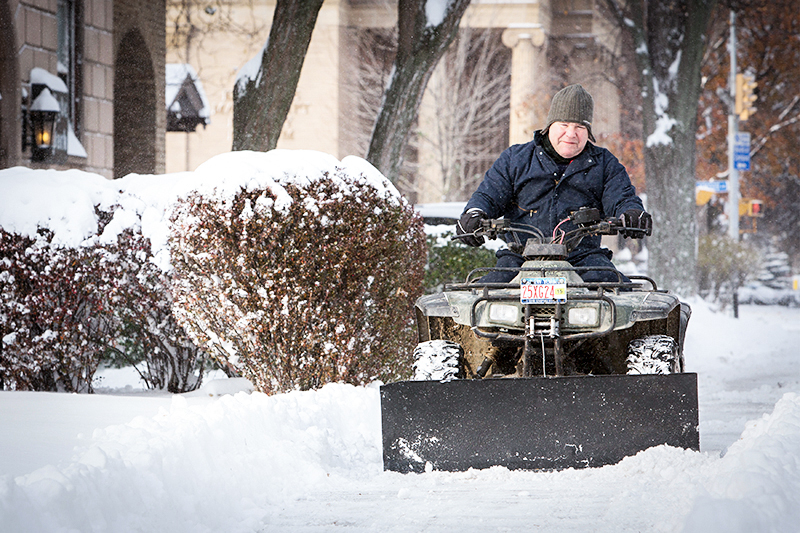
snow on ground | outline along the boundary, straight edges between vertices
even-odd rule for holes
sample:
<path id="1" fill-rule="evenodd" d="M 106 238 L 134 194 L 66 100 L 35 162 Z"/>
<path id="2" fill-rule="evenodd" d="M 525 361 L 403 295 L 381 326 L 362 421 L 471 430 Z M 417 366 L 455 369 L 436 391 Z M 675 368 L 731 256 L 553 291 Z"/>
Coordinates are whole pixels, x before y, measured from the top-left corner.
<path id="1" fill-rule="evenodd" d="M 604 468 L 550 472 L 509 471 L 500 467 L 456 473 L 401 474 L 382 471 L 379 384 L 363 387 L 333 384 L 316 391 L 269 396 L 246 392 L 247 382 L 209 380 L 200 392 L 172 396 L 144 391 L 121 372 L 103 371 L 102 395 L 0 392 L 0 532 L 89 532 L 203 532 L 452 531 L 532 531 L 573 532 L 606 531 L 712 532 L 795 531 L 800 520 L 800 379 L 797 364 L 800 335 L 800 309 L 771 306 L 742 306 L 738 320 L 695 300 L 686 345 L 687 366 L 699 374 L 701 452 L 660 446 Z"/>

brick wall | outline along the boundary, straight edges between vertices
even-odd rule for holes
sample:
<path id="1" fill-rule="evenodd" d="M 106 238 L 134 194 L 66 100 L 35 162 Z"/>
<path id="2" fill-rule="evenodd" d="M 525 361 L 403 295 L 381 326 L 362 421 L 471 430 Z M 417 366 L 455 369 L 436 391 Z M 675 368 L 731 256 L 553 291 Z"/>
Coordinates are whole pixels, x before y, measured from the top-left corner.
<path id="1" fill-rule="evenodd" d="M 20 106 L 30 104 L 30 71 L 35 67 L 43 68 L 53 75 L 57 74 L 58 24 L 58 0 L 0 0 L 0 86 L 0 125 L 0 168 L 16 165 L 59 168 L 79 168 L 98 173 L 110 178 L 120 174 L 115 165 L 115 151 L 130 155 L 122 161 L 128 163 L 143 153 L 146 164 L 125 167 L 138 172 L 163 173 L 165 169 L 165 144 L 166 114 L 164 102 L 165 26 L 165 0 L 74 0 L 77 26 L 75 41 L 78 48 L 79 63 L 76 90 L 80 97 L 76 99 L 76 119 L 72 122 L 76 133 L 88 157 L 69 157 L 65 164 L 31 162 L 30 150 L 21 151 L 22 128 L 20 118 Z M 124 124 L 124 135 L 115 135 L 115 80 L 119 77 L 130 79 L 130 64 L 147 66 L 150 99 L 146 110 L 138 109 Z M 133 33 L 139 37 L 134 57 L 117 57 L 122 38 Z"/>
<path id="2" fill-rule="evenodd" d="M 88 154 L 86 170 L 99 173 L 109 177 L 113 175 L 114 161 L 113 157 L 114 143 L 113 117 L 114 113 L 113 90 L 114 71 L 113 42 L 114 29 L 113 22 L 113 2 L 109 0 L 84 0 L 84 43 L 83 88 L 84 98 L 83 121 L 83 144 Z"/>
<path id="3" fill-rule="evenodd" d="M 4 2 L 0 0 L 0 94 L 2 98 L 0 102 L 0 168 L 8 167 L 18 164 L 20 159 L 21 145 L 20 141 L 22 133 L 19 117 L 21 97 L 21 87 L 19 81 L 19 67 L 17 57 L 17 35 L 14 14 L 17 6 L 16 1 L 10 2 Z"/>

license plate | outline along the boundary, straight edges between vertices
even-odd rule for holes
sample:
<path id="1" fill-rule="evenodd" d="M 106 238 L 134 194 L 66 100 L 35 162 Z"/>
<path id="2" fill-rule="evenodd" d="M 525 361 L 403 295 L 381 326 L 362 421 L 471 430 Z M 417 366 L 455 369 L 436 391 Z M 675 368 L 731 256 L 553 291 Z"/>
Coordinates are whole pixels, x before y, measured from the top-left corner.
<path id="1" fill-rule="evenodd" d="M 521 287 L 520 300 L 522 304 L 546 304 L 559 302 L 563 303 L 567 301 L 567 285 L 565 277 L 539 277 L 535 278 L 523 278 L 521 281 Z"/>

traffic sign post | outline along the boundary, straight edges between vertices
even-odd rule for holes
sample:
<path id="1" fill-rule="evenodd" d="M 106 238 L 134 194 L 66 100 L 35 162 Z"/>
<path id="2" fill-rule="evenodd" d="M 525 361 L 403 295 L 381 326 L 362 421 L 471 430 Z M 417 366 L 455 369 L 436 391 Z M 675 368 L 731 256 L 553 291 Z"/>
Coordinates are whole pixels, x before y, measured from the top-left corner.
<path id="1" fill-rule="evenodd" d="M 729 106 L 728 113 L 728 176 L 728 202 L 726 210 L 729 222 L 728 230 L 730 238 L 735 242 L 739 242 L 739 225 L 738 206 L 739 194 L 738 171 L 735 161 L 735 151 L 734 146 L 738 133 L 738 122 L 739 116 L 735 112 L 734 106 Z M 736 76 L 737 71 L 736 58 L 736 38 L 735 25 L 736 17 L 735 10 L 730 10 L 730 30 L 729 51 L 730 59 L 729 82 L 728 86 L 731 104 L 735 104 L 736 90 Z"/>

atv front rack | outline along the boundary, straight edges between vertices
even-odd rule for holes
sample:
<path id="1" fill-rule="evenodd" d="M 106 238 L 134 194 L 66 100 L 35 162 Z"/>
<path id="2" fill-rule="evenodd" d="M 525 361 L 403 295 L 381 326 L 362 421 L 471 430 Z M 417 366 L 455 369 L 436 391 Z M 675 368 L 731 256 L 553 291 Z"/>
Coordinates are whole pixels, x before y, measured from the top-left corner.
<path id="1" fill-rule="evenodd" d="M 590 266 L 586 267 L 566 266 L 556 266 L 554 267 L 483 267 L 474 269 L 468 274 L 465 283 L 453 283 L 445 285 L 445 290 L 467 290 L 487 288 L 492 289 L 512 289 L 520 287 L 518 283 L 492 282 L 482 282 L 478 279 L 472 279 L 476 274 L 488 272 L 539 272 L 543 276 L 548 272 L 573 272 L 580 273 L 605 271 L 615 273 L 618 278 L 618 282 L 568 282 L 568 288 L 587 288 L 592 289 L 597 288 L 634 290 L 643 288 L 642 283 L 633 283 L 633 279 L 647 282 L 651 287 L 650 291 L 659 291 L 656 282 L 652 278 L 642 275 L 632 275 L 628 276 L 631 282 L 622 281 L 622 275 L 615 267 Z"/>
<path id="2" fill-rule="evenodd" d="M 605 329 L 578 333 L 561 334 L 561 321 L 563 304 L 555 303 L 554 313 L 548 317 L 536 317 L 533 310 L 542 306 L 535 304 L 525 304 L 524 309 L 525 334 L 516 334 L 508 332 L 493 332 L 482 330 L 477 324 L 477 309 L 479 304 L 483 302 L 498 302 L 509 301 L 508 296 L 490 296 L 486 287 L 483 294 L 473 302 L 470 314 L 470 327 L 477 336 L 492 340 L 523 345 L 523 377 L 532 377 L 531 362 L 534 352 L 534 348 L 541 340 L 543 357 L 545 352 L 544 343 L 545 335 L 553 345 L 553 357 L 556 376 L 563 376 L 565 354 L 563 348 L 563 342 L 602 337 L 613 331 L 616 324 L 616 305 L 614 301 L 603 293 L 602 287 L 596 294 L 588 294 L 572 295 L 571 301 L 602 301 L 608 305 L 609 325 Z M 542 369 L 546 376 L 545 364 Z M 488 360 L 484 367 L 488 369 Z M 476 377 L 481 378 L 480 372 Z"/>

